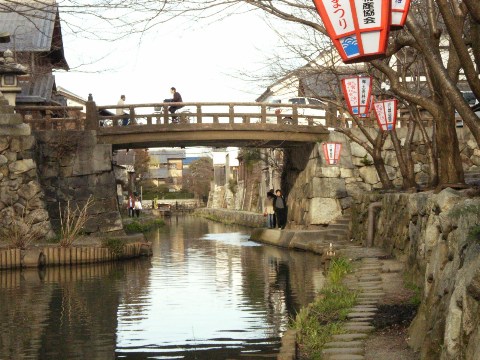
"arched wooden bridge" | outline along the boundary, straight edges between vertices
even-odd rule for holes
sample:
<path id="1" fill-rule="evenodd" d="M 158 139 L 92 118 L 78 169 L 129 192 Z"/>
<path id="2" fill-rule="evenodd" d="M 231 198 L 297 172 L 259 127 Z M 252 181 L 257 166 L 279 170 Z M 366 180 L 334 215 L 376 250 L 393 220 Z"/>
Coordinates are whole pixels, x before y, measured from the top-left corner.
<path id="1" fill-rule="evenodd" d="M 48 107 L 50 116 L 43 120 L 46 128 L 61 128 L 60 124 L 69 122 L 73 125 L 63 127 L 96 131 L 99 143 L 112 144 L 113 149 L 132 148 L 204 146 L 221 147 L 233 146 L 242 147 L 293 147 L 325 140 L 329 132 L 325 126 L 327 123 L 325 106 L 315 105 L 282 104 L 260 103 L 230 103 L 224 102 L 212 103 L 180 103 L 184 107 L 173 114 L 168 113 L 168 106 L 179 104 L 171 103 L 131 104 L 122 106 L 112 105 L 98 106 L 91 98 L 86 105 L 86 117 L 80 122 L 71 116 L 71 110 L 79 109 L 62 107 L 65 117 L 55 117 L 60 107 Z M 36 110 L 41 113 L 40 107 L 31 108 L 21 107 L 21 112 Z M 118 108 L 122 109 L 125 115 L 115 115 Z M 27 122 L 33 125 L 35 121 L 24 116 Z M 129 124 L 123 127 L 122 123 L 128 119 Z"/>

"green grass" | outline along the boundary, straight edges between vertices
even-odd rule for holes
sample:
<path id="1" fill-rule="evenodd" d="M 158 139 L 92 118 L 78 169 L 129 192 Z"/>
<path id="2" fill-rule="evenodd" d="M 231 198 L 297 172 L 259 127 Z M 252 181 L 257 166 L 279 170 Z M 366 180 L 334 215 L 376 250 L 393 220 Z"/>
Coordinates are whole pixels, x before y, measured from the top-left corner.
<path id="1" fill-rule="evenodd" d="M 150 221 L 144 222 L 133 221 L 129 223 L 124 225 L 124 230 L 125 230 L 127 234 L 140 233 L 144 233 L 150 231 L 155 228 L 157 227 L 164 226 L 165 224 L 164 220 L 159 219 L 155 219 Z"/>
<path id="2" fill-rule="evenodd" d="M 350 290 L 341 283 L 345 275 L 353 270 L 351 264 L 347 259 L 341 258 L 334 258 L 331 263 L 327 276 L 327 280 L 326 284 L 317 297 L 315 301 L 299 311 L 291 326 L 297 330 L 297 340 L 304 358 L 313 359 L 322 359 L 321 352 L 324 344 L 329 341 L 333 335 L 344 333 L 343 325 L 347 318 L 348 311 L 356 304 L 356 293 Z"/>

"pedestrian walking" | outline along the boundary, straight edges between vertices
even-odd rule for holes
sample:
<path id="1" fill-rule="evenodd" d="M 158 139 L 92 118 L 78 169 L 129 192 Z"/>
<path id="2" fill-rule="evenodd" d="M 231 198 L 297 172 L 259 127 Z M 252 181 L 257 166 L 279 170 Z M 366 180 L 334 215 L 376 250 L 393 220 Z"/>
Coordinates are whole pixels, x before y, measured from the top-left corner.
<path id="1" fill-rule="evenodd" d="M 128 216 L 130 217 L 134 217 L 135 201 L 135 199 L 132 194 L 130 194 L 128 199 L 127 204 Z"/>
<path id="2" fill-rule="evenodd" d="M 266 218 L 266 224 L 269 229 L 275 228 L 276 226 L 276 220 L 273 202 L 275 198 L 275 194 L 272 192 L 267 192 L 267 196 L 264 203 L 264 215 Z"/>
<path id="3" fill-rule="evenodd" d="M 141 199 L 137 198 L 135 200 L 135 206 L 134 204 L 135 212 L 135 213 L 137 217 L 138 218 L 140 214 L 141 210 L 143 210 L 142 205 Z"/>

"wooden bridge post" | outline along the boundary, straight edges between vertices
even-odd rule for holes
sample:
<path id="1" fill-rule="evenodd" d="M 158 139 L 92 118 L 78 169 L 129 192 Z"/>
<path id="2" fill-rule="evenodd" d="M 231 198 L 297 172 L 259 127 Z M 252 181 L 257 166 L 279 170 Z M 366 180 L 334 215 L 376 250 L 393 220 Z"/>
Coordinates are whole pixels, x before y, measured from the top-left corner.
<path id="1" fill-rule="evenodd" d="M 134 125 L 138 122 L 136 122 L 135 114 L 135 110 L 134 106 L 130 106 L 129 113 L 130 120 L 130 124 Z"/>
<path id="2" fill-rule="evenodd" d="M 232 124 L 234 123 L 234 104 L 230 103 L 229 106 L 229 123 Z"/>
<path id="3" fill-rule="evenodd" d="M 203 123 L 202 112 L 202 110 L 201 105 L 197 105 L 197 111 L 196 109 L 197 115 L 196 113 L 197 119 L 197 123 Z"/>
<path id="4" fill-rule="evenodd" d="M 98 128 L 99 123 L 98 118 L 98 113 L 97 109 L 96 104 L 93 100 L 92 94 L 89 94 L 88 99 L 86 103 L 86 110 L 85 129 L 88 130 L 97 130 Z"/>
<path id="5" fill-rule="evenodd" d="M 292 104 L 293 118 L 293 123 L 294 125 L 298 125 L 298 108 L 296 104 L 294 104 L 293 106 Z"/>
<path id="6" fill-rule="evenodd" d="M 260 122 L 264 124 L 265 122 L 266 124 L 266 107 L 267 106 L 263 105 L 261 107 L 261 120 Z"/>

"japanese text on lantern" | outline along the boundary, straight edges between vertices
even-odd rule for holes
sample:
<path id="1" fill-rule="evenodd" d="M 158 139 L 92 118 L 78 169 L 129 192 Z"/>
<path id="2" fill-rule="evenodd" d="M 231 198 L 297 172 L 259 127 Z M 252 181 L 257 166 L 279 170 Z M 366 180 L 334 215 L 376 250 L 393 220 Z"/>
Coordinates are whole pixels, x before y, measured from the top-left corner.
<path id="1" fill-rule="evenodd" d="M 373 0 L 364 0 L 363 7 L 363 12 L 364 18 L 363 20 L 364 24 L 370 24 L 375 23 L 375 10 Z"/>

